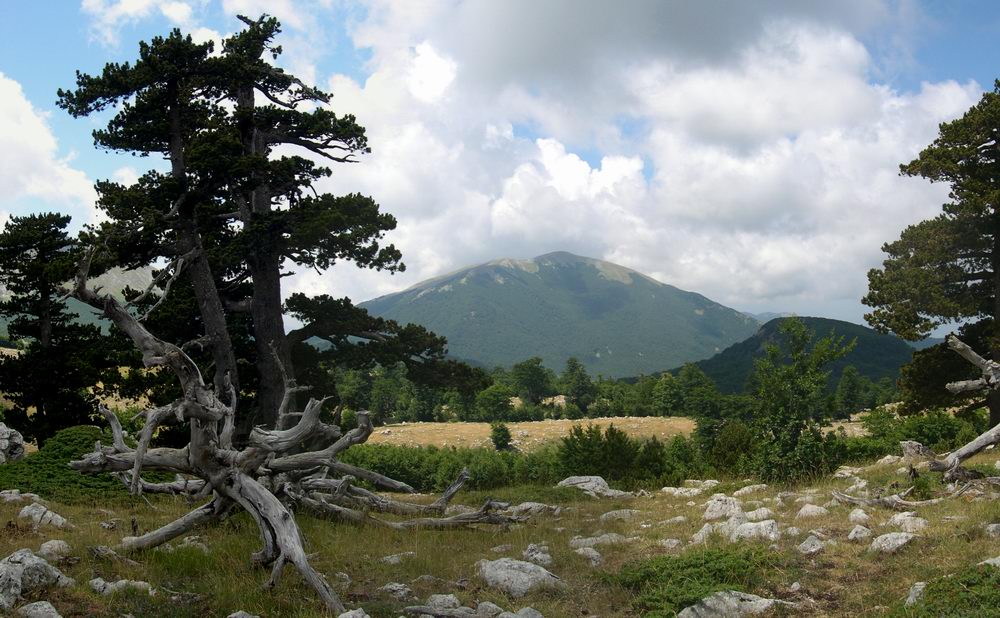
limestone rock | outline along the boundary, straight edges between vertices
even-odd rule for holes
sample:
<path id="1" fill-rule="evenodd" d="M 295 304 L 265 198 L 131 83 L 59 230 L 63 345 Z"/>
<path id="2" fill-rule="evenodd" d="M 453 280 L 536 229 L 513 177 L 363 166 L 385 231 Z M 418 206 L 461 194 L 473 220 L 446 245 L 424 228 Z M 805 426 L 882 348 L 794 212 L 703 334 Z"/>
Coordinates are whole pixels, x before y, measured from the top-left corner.
<path id="1" fill-rule="evenodd" d="M 391 565 L 397 565 L 401 564 L 404 558 L 414 556 L 415 552 L 410 551 L 383 557 L 379 559 L 383 563 Z"/>
<path id="2" fill-rule="evenodd" d="M 22 594 L 49 587 L 54 585 L 64 587 L 75 583 L 71 578 L 67 577 L 42 558 L 37 556 L 29 549 L 20 549 L 4 559 L 0 563 L 0 610 L 9 611 L 13 608 L 17 600 Z"/>
<path id="3" fill-rule="evenodd" d="M 712 479 L 708 480 L 703 480 L 689 479 L 684 481 L 684 485 L 687 487 L 693 487 L 700 488 L 704 490 L 710 489 L 715 487 L 719 485 L 720 481 Z"/>
<path id="4" fill-rule="evenodd" d="M 681 516 L 677 516 L 667 520 L 662 521 L 657 524 L 659 526 L 673 525 L 685 523 L 688 521 L 688 518 L 682 515 Z"/>
<path id="5" fill-rule="evenodd" d="M 805 504 L 796 515 L 794 519 L 800 519 L 817 517 L 826 515 L 830 512 L 824 507 L 811 504 Z"/>
<path id="6" fill-rule="evenodd" d="M 899 528 L 905 532 L 914 533 L 921 531 L 928 525 L 928 520 L 917 517 L 915 512 L 909 511 L 896 514 L 886 523 L 888 525 Z"/>
<path id="7" fill-rule="evenodd" d="M 867 525 L 871 522 L 871 518 L 863 509 L 859 508 L 855 508 L 850 512 L 848 519 L 852 523 L 863 525 Z"/>
<path id="8" fill-rule="evenodd" d="M 774 599 L 769 599 L 746 593 L 734 591 L 722 591 L 714 594 L 701 600 L 698 604 L 684 609 L 678 614 L 678 618 L 732 618 L 763 614 L 779 606 L 796 607 L 795 604 Z"/>
<path id="9" fill-rule="evenodd" d="M 429 596 L 425 605 L 435 609 L 456 609 L 461 607 L 461 601 L 453 594 L 434 594 Z"/>
<path id="10" fill-rule="evenodd" d="M 657 542 L 658 546 L 668 550 L 675 550 L 680 548 L 683 546 L 683 542 L 678 539 L 671 538 L 667 539 L 662 539 Z"/>
<path id="11" fill-rule="evenodd" d="M 927 459 L 934 459 L 935 455 L 933 451 L 919 442 L 908 440 L 900 441 L 900 446 L 902 451 L 902 455 L 904 459 L 916 461 Z"/>
<path id="12" fill-rule="evenodd" d="M 730 540 L 734 542 L 744 540 L 762 540 L 774 542 L 780 539 L 781 535 L 776 521 L 772 520 L 766 520 L 759 522 L 747 522 L 738 526 L 729 536 Z"/>
<path id="13" fill-rule="evenodd" d="M 892 465 L 896 464 L 900 462 L 902 458 L 898 456 L 892 455 L 887 455 L 879 460 L 874 464 L 877 466 L 883 466 Z"/>
<path id="14" fill-rule="evenodd" d="M 993 538 L 1000 538 L 1000 524 L 989 524 L 985 526 L 985 531 L 987 535 Z"/>
<path id="15" fill-rule="evenodd" d="M 379 591 L 398 600 L 406 600 L 412 596 L 412 590 L 405 584 L 395 582 L 391 582 L 381 587 Z"/>
<path id="16" fill-rule="evenodd" d="M 509 552 L 513 550 L 513 544 L 503 544 L 491 548 L 490 552 L 491 551 L 495 553 L 505 553 Z"/>
<path id="17" fill-rule="evenodd" d="M 99 594 L 108 595 L 127 589 L 131 589 L 144 591 L 151 596 L 155 596 L 155 590 L 148 582 L 135 580 L 119 580 L 111 582 L 106 581 L 102 578 L 98 577 L 89 581 L 90 587 Z"/>
<path id="18" fill-rule="evenodd" d="M 477 564 L 479 574 L 488 586 L 498 589 L 516 598 L 540 589 L 564 588 L 565 584 L 561 579 L 540 566 L 532 563 L 506 558 L 501 558 L 497 560 L 480 560 Z"/>
<path id="19" fill-rule="evenodd" d="M 21 607 L 16 612 L 17 616 L 24 618 L 62 618 L 56 609 L 47 601 L 40 601 L 28 604 Z"/>
<path id="20" fill-rule="evenodd" d="M 478 604 L 476 610 L 476 616 L 480 618 L 495 618 L 505 612 L 502 608 L 491 602 L 487 601 L 483 601 Z"/>
<path id="21" fill-rule="evenodd" d="M 226 618 L 262 618 L 258 615 L 254 615 L 242 610 L 230 614 Z"/>
<path id="22" fill-rule="evenodd" d="M 41 498 L 37 494 L 31 493 L 23 493 L 16 489 L 6 490 L 0 491 L 0 499 L 3 503 L 20 502 L 25 500 L 36 501 L 41 501 Z"/>
<path id="23" fill-rule="evenodd" d="M 712 521 L 729 518 L 734 514 L 742 511 L 740 500 L 722 495 L 717 495 L 706 503 L 706 509 L 702 519 L 705 521 Z"/>
<path id="24" fill-rule="evenodd" d="M 630 493 L 610 488 L 606 480 L 599 476 L 571 476 L 561 481 L 556 485 L 559 487 L 571 487 L 579 489 L 592 497 L 606 497 L 611 498 L 632 497 Z"/>
<path id="25" fill-rule="evenodd" d="M 698 487 L 673 487 L 669 486 L 661 488 L 661 492 L 676 497 L 680 497 L 691 498 L 700 495 L 704 490 Z"/>
<path id="26" fill-rule="evenodd" d="M 872 536 L 872 531 L 868 528 L 862 525 L 858 524 L 849 532 L 848 540 L 853 541 L 857 541 L 866 540 Z"/>
<path id="27" fill-rule="evenodd" d="M 833 477 L 838 479 L 855 477 L 862 472 L 862 468 L 842 465 L 834 472 Z"/>
<path id="28" fill-rule="evenodd" d="M 0 464 L 19 460 L 23 458 L 25 453 L 23 437 L 19 432 L 6 426 L 4 423 L 0 422 Z"/>
<path id="29" fill-rule="evenodd" d="M 549 505 L 537 502 L 524 502 L 508 509 L 507 513 L 514 516 L 523 516 L 532 517 L 542 515 L 551 515 L 558 516 L 561 512 L 561 507 Z"/>
<path id="30" fill-rule="evenodd" d="M 356 609 L 345 612 L 339 615 L 338 618 L 370 618 L 370 616 L 365 612 L 363 608 L 356 608 Z"/>
<path id="31" fill-rule="evenodd" d="M 539 544 L 529 544 L 526 550 L 522 553 L 522 557 L 529 561 L 544 566 L 548 566 L 553 562 L 547 545 Z"/>
<path id="32" fill-rule="evenodd" d="M 575 550 L 576 553 L 588 559 L 592 567 L 593 566 L 597 566 L 602 562 L 603 558 L 599 552 L 591 547 L 583 547 Z"/>
<path id="33" fill-rule="evenodd" d="M 577 549 L 584 547 L 593 547 L 599 545 L 605 545 L 625 543 L 635 540 L 634 538 L 627 538 L 620 534 L 616 533 L 607 533 L 592 537 L 573 537 L 569 542 L 570 548 Z"/>
<path id="34" fill-rule="evenodd" d="M 895 532 L 881 535 L 875 538 L 869 548 L 869 551 L 884 553 L 894 553 L 912 541 L 915 535 L 905 532 Z"/>
<path id="35" fill-rule="evenodd" d="M 698 544 L 705 543 L 710 536 L 716 532 L 716 525 L 711 523 L 706 523 L 701 529 L 692 536 L 691 543 L 694 544 Z"/>
<path id="36" fill-rule="evenodd" d="M 618 521 L 622 521 L 634 518 L 640 511 L 633 509 L 619 509 L 602 514 L 599 518 L 601 522 Z"/>
<path id="37" fill-rule="evenodd" d="M 752 493 L 765 490 L 767 489 L 768 485 L 764 484 L 756 484 L 744 487 L 734 492 L 732 496 L 739 497 Z"/>
<path id="38" fill-rule="evenodd" d="M 810 535 L 799 545 L 797 547 L 797 551 L 803 555 L 812 556 L 822 551 L 825 545 L 816 535 Z"/>
<path id="39" fill-rule="evenodd" d="M 923 597 L 927 583 L 925 582 L 915 582 L 910 589 L 904 605 L 908 607 L 917 604 Z"/>
<path id="40" fill-rule="evenodd" d="M 761 507 L 746 513 L 747 520 L 752 522 L 772 519 L 775 517 L 775 513 L 770 509 L 766 507 Z"/>
<path id="41" fill-rule="evenodd" d="M 34 528 L 49 526 L 59 529 L 72 529 L 73 527 L 66 519 L 43 505 L 38 503 L 34 503 L 24 507 L 20 512 L 18 516 L 19 519 L 29 521 Z"/>
<path id="42" fill-rule="evenodd" d="M 60 540 L 50 540 L 41 544 L 40 548 L 37 555 L 50 562 L 57 562 L 69 556 L 71 552 L 71 547 L 66 541 Z"/>

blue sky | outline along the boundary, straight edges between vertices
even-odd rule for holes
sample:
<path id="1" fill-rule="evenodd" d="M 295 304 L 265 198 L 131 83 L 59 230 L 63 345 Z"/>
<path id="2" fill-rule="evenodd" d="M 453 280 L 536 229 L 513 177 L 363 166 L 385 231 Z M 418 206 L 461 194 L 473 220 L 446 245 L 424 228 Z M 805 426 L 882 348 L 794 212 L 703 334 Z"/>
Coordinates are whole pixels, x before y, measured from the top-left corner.
<path id="1" fill-rule="evenodd" d="M 861 321 L 867 269 L 881 262 L 880 245 L 897 237 L 903 227 L 935 213 L 947 192 L 917 179 L 900 179 L 895 171 L 934 136 L 937 123 L 961 115 L 1000 74 L 1000 6 L 990 2 L 681 2 L 638 0 L 616 6 L 595 0 L 404 2 L 323 0 L 88 0 L 7 3 L 3 8 L 6 33 L 0 40 L 0 112 L 8 129 L 0 139 L 0 179 L 9 189 L 0 199 L 0 217 L 45 209 L 69 211 L 81 225 L 95 216 L 87 187 L 99 178 L 129 179 L 157 162 L 94 150 L 89 133 L 102 119 L 74 119 L 54 106 L 58 87 L 72 87 L 75 69 L 95 73 L 107 62 L 133 59 L 137 42 L 178 26 L 200 39 L 217 38 L 239 27 L 234 14 L 271 11 L 285 23 L 283 66 L 334 94 L 333 109 L 356 114 L 368 130 L 374 153 L 359 164 L 336 172 L 326 189 L 370 193 L 400 221 L 391 239 L 402 249 L 409 271 L 392 277 L 343 265 L 323 274 L 303 273 L 290 280 L 289 291 L 327 292 L 363 300 L 473 262 L 566 250 L 617 262 L 740 309 L 788 311 Z"/>

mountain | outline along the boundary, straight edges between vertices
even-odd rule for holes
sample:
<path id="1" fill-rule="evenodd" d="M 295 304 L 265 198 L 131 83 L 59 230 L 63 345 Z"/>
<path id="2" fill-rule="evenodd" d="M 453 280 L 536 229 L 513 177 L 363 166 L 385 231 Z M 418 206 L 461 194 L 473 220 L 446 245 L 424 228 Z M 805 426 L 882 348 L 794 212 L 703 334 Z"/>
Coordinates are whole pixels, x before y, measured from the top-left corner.
<path id="1" fill-rule="evenodd" d="M 836 380 L 845 366 L 854 365 L 861 374 L 876 381 L 884 377 L 895 379 L 899 374 L 899 368 L 911 360 L 913 349 L 908 343 L 893 335 L 882 334 L 864 326 L 843 321 L 816 317 L 800 317 L 806 326 L 819 338 L 833 333 L 838 336 L 843 336 L 846 342 L 856 339 L 856 345 L 850 353 L 830 365 L 831 381 Z M 696 363 L 717 385 L 723 393 L 737 393 L 742 391 L 753 368 L 754 359 L 763 356 L 767 345 L 781 342 L 780 326 L 786 318 L 779 318 L 767 322 L 753 336 L 726 349 L 710 358 Z"/>
<path id="2" fill-rule="evenodd" d="M 757 332 L 760 322 L 696 293 L 684 291 L 619 265 L 558 251 L 527 260 L 501 259 L 470 267 L 419 283 L 404 291 L 361 303 L 370 313 L 404 323 L 416 323 L 447 337 L 452 356 L 488 367 L 510 365 L 534 356 L 540 356 L 548 367 L 559 371 L 570 356 L 579 358 L 591 374 L 618 377 L 659 371 L 685 362 L 704 359 Z"/>

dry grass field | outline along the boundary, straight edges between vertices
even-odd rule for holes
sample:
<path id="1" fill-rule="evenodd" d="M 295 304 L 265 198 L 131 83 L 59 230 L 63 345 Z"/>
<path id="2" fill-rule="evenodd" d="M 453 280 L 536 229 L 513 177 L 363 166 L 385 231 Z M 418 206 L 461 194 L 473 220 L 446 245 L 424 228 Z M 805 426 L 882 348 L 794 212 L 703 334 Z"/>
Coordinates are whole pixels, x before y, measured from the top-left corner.
<path id="1" fill-rule="evenodd" d="M 522 450 L 530 450 L 567 435 L 574 424 L 593 424 L 604 428 L 612 424 L 634 437 L 646 438 L 653 437 L 664 440 L 676 435 L 688 435 L 694 431 L 695 423 L 692 419 L 681 417 L 613 417 L 575 420 L 547 420 L 507 424 L 516 446 Z M 407 423 L 388 425 L 377 429 L 368 442 L 375 443 L 415 446 L 444 446 L 467 447 L 490 446 L 490 423 Z"/>

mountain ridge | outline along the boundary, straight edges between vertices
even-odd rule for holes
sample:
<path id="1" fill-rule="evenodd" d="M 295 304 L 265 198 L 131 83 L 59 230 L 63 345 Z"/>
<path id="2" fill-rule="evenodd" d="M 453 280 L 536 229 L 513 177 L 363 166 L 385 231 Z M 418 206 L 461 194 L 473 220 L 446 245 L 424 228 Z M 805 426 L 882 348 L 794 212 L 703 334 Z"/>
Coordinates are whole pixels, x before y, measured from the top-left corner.
<path id="1" fill-rule="evenodd" d="M 420 282 L 400 292 L 375 298 L 359 304 L 376 316 L 420 324 L 448 338 L 451 355 L 487 366 L 507 366 L 533 356 L 540 356 L 547 366 L 559 371 L 569 356 L 578 357 L 592 374 L 617 377 L 663 370 L 674 362 L 703 359 L 755 333 L 760 324 L 754 319 L 699 294 L 681 289 L 624 266 L 559 250 L 528 259 L 501 258 L 459 269 Z"/>

